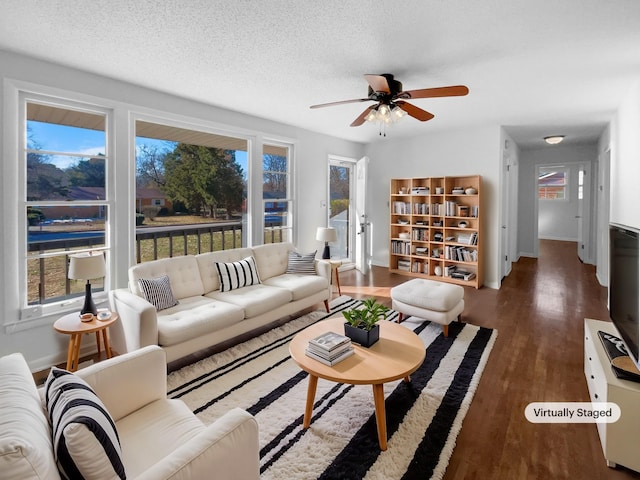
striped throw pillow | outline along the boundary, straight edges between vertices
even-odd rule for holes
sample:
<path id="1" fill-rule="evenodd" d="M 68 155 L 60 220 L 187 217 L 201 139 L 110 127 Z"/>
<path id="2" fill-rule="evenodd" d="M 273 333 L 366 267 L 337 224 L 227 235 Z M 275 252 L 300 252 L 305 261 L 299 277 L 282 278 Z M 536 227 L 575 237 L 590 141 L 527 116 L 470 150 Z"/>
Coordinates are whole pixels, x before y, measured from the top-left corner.
<path id="1" fill-rule="evenodd" d="M 159 311 L 175 306 L 179 303 L 174 297 L 171 287 L 169 277 L 165 275 L 160 277 L 151 279 L 138 279 L 139 286 L 146 300 L 155 306 L 156 310 Z"/>
<path id="2" fill-rule="evenodd" d="M 253 285 L 260 284 L 260 280 L 254 258 L 250 256 L 240 261 L 224 263 L 225 262 L 216 262 L 215 265 L 218 273 L 220 285 L 220 291 L 224 292 L 243 287 Z"/>
<path id="3" fill-rule="evenodd" d="M 72 373 L 53 366 L 45 384 L 45 402 L 51 425 L 53 442 L 54 454 L 60 475 L 65 479 L 126 479 L 119 438 L 112 418 L 101 401 L 86 382 Z"/>
<path id="4" fill-rule="evenodd" d="M 316 275 L 315 262 L 316 251 L 307 254 L 303 254 L 293 251 L 289 253 L 286 273 L 302 274 L 311 275 Z"/>

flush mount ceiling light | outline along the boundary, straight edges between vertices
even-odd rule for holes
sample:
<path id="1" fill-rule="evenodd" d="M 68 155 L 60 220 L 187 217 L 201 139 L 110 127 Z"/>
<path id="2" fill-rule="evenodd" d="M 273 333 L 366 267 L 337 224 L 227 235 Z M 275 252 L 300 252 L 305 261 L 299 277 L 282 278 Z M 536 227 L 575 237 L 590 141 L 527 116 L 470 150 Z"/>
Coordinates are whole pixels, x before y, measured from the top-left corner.
<path id="1" fill-rule="evenodd" d="M 544 137 L 545 142 L 551 145 L 555 145 L 561 143 L 565 137 L 564 135 L 554 135 L 552 136 L 548 136 Z"/>

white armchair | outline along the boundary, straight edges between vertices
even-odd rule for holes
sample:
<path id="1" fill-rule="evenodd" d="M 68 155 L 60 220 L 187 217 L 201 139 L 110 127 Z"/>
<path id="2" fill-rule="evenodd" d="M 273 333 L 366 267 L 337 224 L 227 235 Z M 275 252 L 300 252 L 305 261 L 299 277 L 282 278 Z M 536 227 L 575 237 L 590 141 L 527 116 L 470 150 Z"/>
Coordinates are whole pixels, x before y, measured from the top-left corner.
<path id="1" fill-rule="evenodd" d="M 75 372 L 91 386 L 113 418 L 120 440 L 123 464 L 129 479 L 259 479 L 258 425 L 253 416 L 238 407 L 230 411 L 209 426 L 205 426 L 181 400 L 168 399 L 166 395 L 166 354 L 159 346 L 150 346 L 142 349 L 95 364 Z M 33 379 L 21 355 L 15 354 L 0 359 L 0 479 L 6 478 L 4 472 L 15 478 L 34 478 L 33 471 L 44 472 L 47 478 L 54 478 L 57 473 L 52 449 L 48 452 L 42 447 L 50 438 L 46 416 L 41 406 Z M 39 448 L 32 447 L 41 444 Z"/>

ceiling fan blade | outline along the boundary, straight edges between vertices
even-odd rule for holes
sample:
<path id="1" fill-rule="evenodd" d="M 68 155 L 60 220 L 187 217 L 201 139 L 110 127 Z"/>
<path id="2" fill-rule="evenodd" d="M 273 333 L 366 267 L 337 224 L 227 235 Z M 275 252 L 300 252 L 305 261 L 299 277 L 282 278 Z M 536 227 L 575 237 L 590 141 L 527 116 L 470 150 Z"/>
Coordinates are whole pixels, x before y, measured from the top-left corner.
<path id="1" fill-rule="evenodd" d="M 366 74 L 364 76 L 367 81 L 374 92 L 383 92 L 388 94 L 391 93 L 390 87 L 386 77 L 380 75 Z"/>
<path id="2" fill-rule="evenodd" d="M 427 121 L 435 117 L 434 115 L 409 103 L 402 101 L 397 101 L 396 104 L 409 115 L 421 121 Z"/>
<path id="3" fill-rule="evenodd" d="M 309 107 L 312 109 L 321 108 L 330 106 L 334 106 L 344 104 L 363 102 L 368 101 L 372 101 L 371 99 L 367 98 L 363 98 L 359 99 L 355 99 L 340 101 L 321 104 L 313 105 Z"/>
<path id="4" fill-rule="evenodd" d="M 360 126 L 361 125 L 365 122 L 365 118 L 371 110 L 373 110 L 376 106 L 377 105 L 373 105 L 368 107 L 349 125 L 352 127 Z"/>
<path id="5" fill-rule="evenodd" d="M 402 98 L 407 99 L 443 97 L 454 96 L 462 96 L 467 95 L 469 91 L 467 87 L 462 85 L 454 86 L 443 87 L 412 90 L 400 92 L 397 96 L 397 98 Z"/>

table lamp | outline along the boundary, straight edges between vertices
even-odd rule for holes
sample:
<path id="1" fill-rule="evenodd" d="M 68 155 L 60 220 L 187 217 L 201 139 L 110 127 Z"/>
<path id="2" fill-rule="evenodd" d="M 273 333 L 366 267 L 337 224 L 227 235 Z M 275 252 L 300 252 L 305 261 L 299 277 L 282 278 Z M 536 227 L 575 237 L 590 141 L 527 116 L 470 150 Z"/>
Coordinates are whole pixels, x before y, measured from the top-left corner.
<path id="1" fill-rule="evenodd" d="M 90 280 L 104 277 L 106 274 L 105 259 L 102 253 L 82 253 L 78 254 L 70 255 L 70 264 L 68 274 L 68 279 L 81 280 L 86 280 L 85 293 L 85 300 L 84 305 L 81 311 L 81 315 L 87 313 L 97 314 L 97 309 L 92 299 Z"/>
<path id="2" fill-rule="evenodd" d="M 337 241 L 337 234 L 336 229 L 330 228 L 318 227 L 315 240 L 325 242 L 324 251 L 323 249 L 322 259 L 330 259 L 330 253 L 329 242 L 333 242 Z"/>

